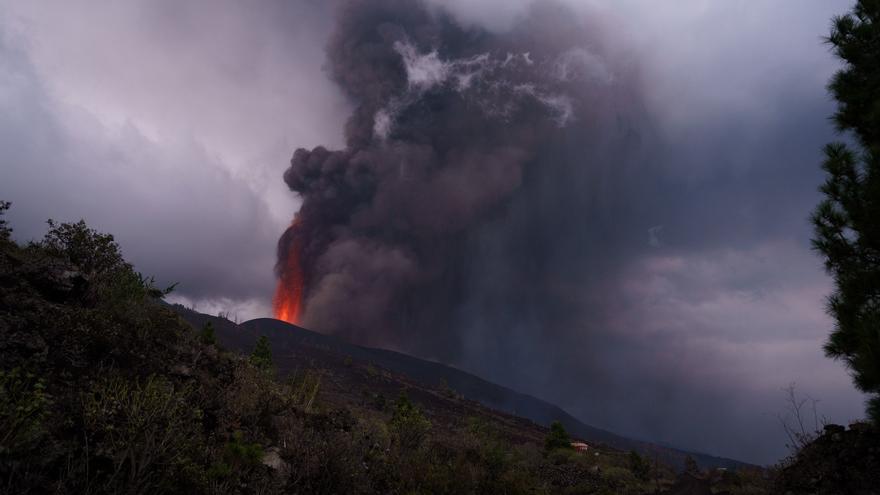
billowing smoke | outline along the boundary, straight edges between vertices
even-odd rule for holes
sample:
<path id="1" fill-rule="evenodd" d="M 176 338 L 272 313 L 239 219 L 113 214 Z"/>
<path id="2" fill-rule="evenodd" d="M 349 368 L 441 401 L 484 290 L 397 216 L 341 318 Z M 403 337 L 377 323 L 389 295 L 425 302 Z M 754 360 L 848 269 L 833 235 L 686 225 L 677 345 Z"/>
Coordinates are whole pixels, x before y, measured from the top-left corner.
<path id="1" fill-rule="evenodd" d="M 305 326 L 365 343 L 393 347 L 449 360 L 461 358 L 464 329 L 482 325 L 507 325 L 537 309 L 548 312 L 547 298 L 559 298 L 557 280 L 549 280 L 543 269 L 554 253 L 543 245 L 571 233 L 554 229 L 582 228 L 569 222 L 573 217 L 588 221 L 591 214 L 584 204 L 568 204 L 573 198 L 593 197 L 594 186 L 582 182 L 583 170 L 595 170 L 595 180 L 625 160 L 625 151 L 638 137 L 629 123 L 638 104 L 622 68 L 611 65 L 595 32 L 560 5 L 546 3 L 535 7 L 507 33 L 492 33 L 477 27 L 463 27 L 444 12 L 410 0 L 385 0 L 374 2 L 352 2 L 340 10 L 337 28 L 328 45 L 328 71 L 356 106 L 346 125 L 347 148 L 339 151 L 297 149 L 283 179 L 302 198 L 302 209 L 279 243 L 279 289 L 275 307 L 302 303 L 303 312 L 296 318 Z M 597 156 L 608 156 L 608 143 L 620 149 L 615 163 L 597 163 Z"/>

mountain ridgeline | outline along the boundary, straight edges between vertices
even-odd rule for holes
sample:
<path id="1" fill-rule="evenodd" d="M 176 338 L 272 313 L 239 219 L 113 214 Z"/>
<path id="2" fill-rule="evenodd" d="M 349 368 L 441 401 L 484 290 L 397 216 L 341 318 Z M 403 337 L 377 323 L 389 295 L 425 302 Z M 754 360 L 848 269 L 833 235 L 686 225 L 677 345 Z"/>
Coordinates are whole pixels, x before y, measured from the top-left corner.
<path id="1" fill-rule="evenodd" d="M 201 314 L 176 305 L 174 309 L 195 326 L 200 327 L 210 321 L 216 330 L 219 341 L 228 348 L 248 352 L 260 334 L 267 337 L 276 353 L 275 360 L 281 372 L 289 373 L 302 366 L 299 356 L 313 355 L 312 348 L 342 359 L 348 357 L 407 377 L 428 387 L 445 387 L 467 399 L 481 404 L 486 407 L 525 418 L 545 427 L 558 420 L 575 437 L 591 443 L 600 443 L 624 451 L 634 450 L 653 459 L 657 458 L 678 468 L 684 468 L 686 457 L 691 456 L 701 467 L 733 469 L 750 466 L 748 463 L 631 439 L 585 424 L 559 407 L 536 398 L 487 381 L 474 375 L 446 365 L 387 350 L 354 345 L 337 338 L 319 333 L 275 319 L 259 318 L 237 325 L 225 319 Z M 317 361 L 317 365 L 328 365 Z"/>

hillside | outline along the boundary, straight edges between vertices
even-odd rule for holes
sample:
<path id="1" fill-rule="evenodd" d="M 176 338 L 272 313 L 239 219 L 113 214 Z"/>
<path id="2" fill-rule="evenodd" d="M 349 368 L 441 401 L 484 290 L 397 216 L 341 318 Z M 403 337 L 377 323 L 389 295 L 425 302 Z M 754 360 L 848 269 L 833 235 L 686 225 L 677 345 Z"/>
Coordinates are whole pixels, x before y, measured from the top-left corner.
<path id="1" fill-rule="evenodd" d="M 545 427 L 554 421 L 560 421 L 571 434 L 589 443 L 603 444 L 622 451 L 634 450 L 652 459 L 657 458 L 680 469 L 684 467 L 685 460 L 689 455 L 703 468 L 737 469 L 751 466 L 743 462 L 634 440 L 585 424 L 558 407 L 536 398 L 498 385 L 452 367 L 392 351 L 359 346 L 275 319 L 263 318 L 248 321 L 238 325 L 224 319 L 201 314 L 176 305 L 175 310 L 198 328 L 210 320 L 217 330 L 219 340 L 230 348 L 245 352 L 253 348 L 254 342 L 259 335 L 267 335 L 277 353 L 276 360 L 281 372 L 290 372 L 301 366 L 302 358 L 312 359 L 317 366 L 333 369 L 344 375 L 345 370 L 335 365 L 348 356 L 362 364 L 371 364 L 436 389 L 446 388 L 465 398 L 492 409 L 528 419 Z"/>

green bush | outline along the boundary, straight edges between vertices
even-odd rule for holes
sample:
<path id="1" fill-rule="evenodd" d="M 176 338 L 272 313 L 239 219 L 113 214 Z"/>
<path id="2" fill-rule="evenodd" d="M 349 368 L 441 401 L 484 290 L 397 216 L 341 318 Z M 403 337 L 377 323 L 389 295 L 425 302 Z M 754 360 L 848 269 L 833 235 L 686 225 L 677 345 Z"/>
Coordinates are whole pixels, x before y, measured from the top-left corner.
<path id="1" fill-rule="evenodd" d="M 202 343 L 206 345 L 216 345 L 216 341 L 217 343 L 215 332 L 212 323 L 209 321 L 204 324 L 199 334 L 199 338 Z"/>
<path id="2" fill-rule="evenodd" d="M 651 470 L 651 466 L 650 462 L 635 451 L 631 450 L 628 455 L 628 460 L 629 468 L 635 477 L 642 481 L 648 481 L 650 478 Z"/>
<path id="3" fill-rule="evenodd" d="M 7 371 L 0 371 L 0 456 L 15 456 L 20 455 L 25 451 L 35 447 L 46 433 L 44 422 L 51 402 L 51 397 L 45 392 L 45 381 L 19 368 L 15 368 Z"/>
<path id="4" fill-rule="evenodd" d="M 271 371 L 273 368 L 273 362 L 271 348 L 268 338 L 264 335 L 261 335 L 256 342 L 255 347 L 250 356 L 250 362 L 256 367 L 265 371 Z"/>
<path id="5" fill-rule="evenodd" d="M 83 416 L 87 443 L 98 458 L 108 462 L 95 462 L 96 472 L 85 475 L 98 481 L 109 491 L 133 493 L 158 493 L 168 489 L 168 484 L 174 482 L 198 453 L 198 447 L 201 443 L 201 411 L 189 402 L 189 388 L 176 386 L 162 377 L 150 376 L 143 382 L 127 380 L 119 376 L 113 376 L 100 382 L 83 397 Z"/>
<path id="6" fill-rule="evenodd" d="M 545 449 L 547 452 L 558 449 L 571 449 L 571 438 L 560 421 L 555 421 L 551 423 L 550 429 L 545 438 Z"/>
<path id="7" fill-rule="evenodd" d="M 222 460 L 214 463 L 208 471 L 208 477 L 213 481 L 222 481 L 227 480 L 240 473 L 259 466 L 263 458 L 264 454 L 262 446 L 258 443 L 249 443 L 244 441 L 242 431 L 236 431 L 233 435 L 232 439 L 225 444 L 222 455 Z"/>
<path id="8" fill-rule="evenodd" d="M 42 242 L 42 246 L 48 253 L 64 258 L 85 273 L 90 275 L 101 274 L 131 267 L 123 258 L 119 246 L 112 235 L 100 233 L 88 227 L 82 219 L 76 223 L 57 223 L 52 220 L 48 220 L 49 229 Z"/>
<path id="9" fill-rule="evenodd" d="M 390 429 L 395 440 L 400 447 L 405 450 L 417 449 L 421 446 L 431 426 L 430 422 L 423 414 L 419 408 L 412 403 L 404 392 L 402 392 L 395 404 L 395 408 L 390 423 Z"/>
<path id="10" fill-rule="evenodd" d="M 301 372 L 297 371 L 287 380 L 286 393 L 286 402 L 289 407 L 299 407 L 309 413 L 315 405 L 318 393 L 320 389 L 321 378 L 318 374 L 309 371 Z"/>

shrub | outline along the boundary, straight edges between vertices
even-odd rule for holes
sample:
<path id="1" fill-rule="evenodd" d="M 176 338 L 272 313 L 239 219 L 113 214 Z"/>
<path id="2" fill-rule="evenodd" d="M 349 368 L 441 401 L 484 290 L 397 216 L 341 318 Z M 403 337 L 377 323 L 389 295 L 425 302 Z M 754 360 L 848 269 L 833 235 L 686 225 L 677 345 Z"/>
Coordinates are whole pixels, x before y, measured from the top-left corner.
<path id="1" fill-rule="evenodd" d="M 133 493 L 157 493 L 167 490 L 169 483 L 179 482 L 181 475 L 196 453 L 200 440 L 201 411 L 189 403 L 189 388 L 175 386 L 164 378 L 151 375 L 142 383 L 115 376 L 98 383 L 83 399 L 83 415 L 87 445 L 92 445 L 98 461 L 106 459 L 106 463 L 96 462 L 96 472 L 85 474 L 99 480 L 110 491 Z"/>
<path id="2" fill-rule="evenodd" d="M 25 450 L 34 447 L 45 433 L 44 422 L 51 399 L 45 391 L 45 382 L 32 374 L 24 372 L 20 367 L 7 371 L 0 371 L 0 456 L 19 455 Z"/>
<path id="3" fill-rule="evenodd" d="M 88 227 L 82 219 L 76 223 L 57 223 L 52 220 L 48 220 L 49 229 L 42 242 L 42 246 L 47 252 L 66 259 L 86 274 L 100 274 L 131 267 L 123 259 L 119 246 L 112 235 L 100 233 Z"/>
<path id="4" fill-rule="evenodd" d="M 635 451 L 631 450 L 628 455 L 628 460 L 629 468 L 635 477 L 642 481 L 648 481 L 650 478 L 651 466 L 649 461 L 644 458 Z"/>
<path id="5" fill-rule="evenodd" d="M 3 218 L 6 212 L 10 207 L 12 203 L 5 201 L 0 201 L 0 241 L 7 241 L 11 238 L 12 229 L 8 225 L 8 221 Z"/>
<path id="6" fill-rule="evenodd" d="M 41 475 L 45 465 L 54 458 L 50 451 L 41 452 L 48 435 L 46 421 L 52 401 L 50 397 L 45 391 L 44 381 L 18 368 L 7 371 L 0 371 L 0 484 L 11 493 L 17 490 L 21 493 L 33 486 Z"/>
<path id="7" fill-rule="evenodd" d="M 417 449 L 422 443 L 431 425 L 430 421 L 425 417 L 419 408 L 412 403 L 404 392 L 402 392 L 396 402 L 394 412 L 390 424 L 390 428 L 393 436 L 398 445 L 405 450 Z"/>
<path id="8" fill-rule="evenodd" d="M 289 407 L 299 407 L 309 413 L 315 405 L 320 386 L 321 379 L 319 375 L 308 371 L 301 373 L 297 370 L 288 380 L 286 388 L 286 402 Z"/>
<path id="9" fill-rule="evenodd" d="M 557 449 L 571 449 L 571 438 L 560 421 L 554 421 L 551 425 L 548 433 L 545 438 L 545 451 L 551 451 Z"/>
<path id="10" fill-rule="evenodd" d="M 268 338 L 264 335 L 261 335 L 256 342 L 255 347 L 250 356 L 250 362 L 256 367 L 265 371 L 269 371 L 273 369 L 273 362 L 271 348 Z"/>
<path id="11" fill-rule="evenodd" d="M 271 425 L 272 417 L 284 409 L 287 405 L 280 386 L 274 381 L 270 375 L 246 361 L 242 360 L 235 365 L 231 383 L 225 388 L 222 402 L 221 427 L 229 431 L 241 430 L 247 432 L 252 432 Z"/>
<path id="12" fill-rule="evenodd" d="M 206 345 L 216 345 L 216 337 L 214 329 L 212 324 L 210 321 L 205 323 L 201 330 L 199 334 L 199 338 L 202 343 Z"/>

